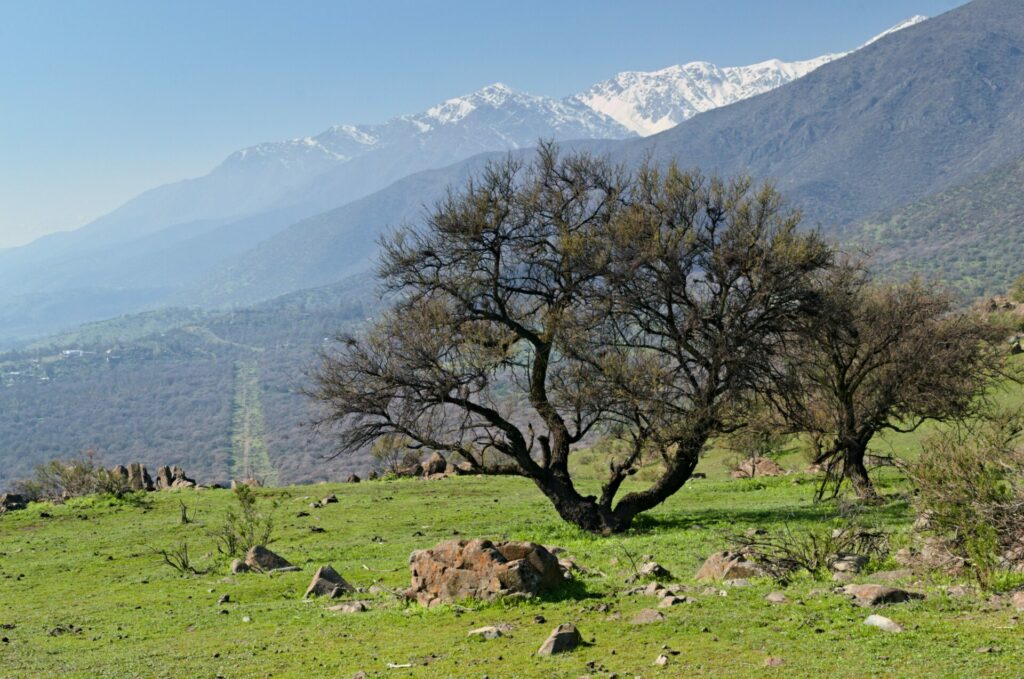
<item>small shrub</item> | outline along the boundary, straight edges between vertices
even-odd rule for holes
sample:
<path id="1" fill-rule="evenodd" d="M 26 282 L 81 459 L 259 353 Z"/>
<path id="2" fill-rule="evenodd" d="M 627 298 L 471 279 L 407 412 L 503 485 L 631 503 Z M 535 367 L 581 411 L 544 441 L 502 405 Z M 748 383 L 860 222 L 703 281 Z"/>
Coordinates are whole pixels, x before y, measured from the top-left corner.
<path id="1" fill-rule="evenodd" d="M 1024 415 L 1017 413 L 999 413 L 988 421 L 968 424 L 928 439 L 921 457 L 908 467 L 908 475 L 916 490 L 915 506 L 920 516 L 927 517 L 927 530 L 948 540 L 951 551 L 968 560 L 980 584 L 991 587 L 1002 562 L 1024 562 L 1024 451 L 1020 446 L 1020 436 L 1024 428 Z"/>
<path id="2" fill-rule="evenodd" d="M 868 529 L 850 521 L 846 526 L 834 528 L 829 524 L 805 530 L 793 530 L 787 523 L 779 533 L 733 535 L 730 540 L 733 550 L 742 553 L 760 565 L 775 579 L 785 579 L 799 571 L 806 571 L 818 577 L 828 573 L 831 561 L 839 554 L 857 554 L 871 558 L 884 556 L 888 549 L 887 536 L 882 532 Z"/>
<path id="3" fill-rule="evenodd" d="M 31 501 L 49 500 L 56 501 L 98 493 L 105 493 L 117 497 L 121 497 L 131 492 L 125 480 L 109 471 L 98 463 L 95 452 L 89 451 L 76 458 L 50 461 L 36 466 L 33 478 L 15 482 L 13 490 Z"/>
<path id="4" fill-rule="evenodd" d="M 155 550 L 156 554 L 162 557 L 164 563 L 184 575 L 193 575 L 199 573 L 192 564 L 189 554 L 188 543 L 183 541 L 170 550 L 162 549 Z"/>
<path id="5" fill-rule="evenodd" d="M 269 545 L 272 541 L 273 523 L 272 512 L 264 514 L 257 506 L 257 496 L 251 487 L 241 483 L 233 491 L 240 510 L 228 510 L 224 522 L 210 533 L 215 541 L 219 553 L 230 557 L 241 556 L 252 547 L 259 545 Z"/>

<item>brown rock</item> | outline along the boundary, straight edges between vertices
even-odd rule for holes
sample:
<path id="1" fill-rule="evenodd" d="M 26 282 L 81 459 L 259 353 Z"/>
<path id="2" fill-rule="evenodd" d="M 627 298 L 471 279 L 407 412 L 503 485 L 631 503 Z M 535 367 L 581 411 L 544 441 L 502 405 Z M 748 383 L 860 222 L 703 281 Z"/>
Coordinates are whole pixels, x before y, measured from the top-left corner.
<path id="1" fill-rule="evenodd" d="M 319 568 L 314 575 L 303 597 L 308 598 L 315 596 L 327 596 L 331 598 L 336 598 L 342 594 L 349 592 L 354 592 L 355 590 L 348 582 L 329 565 L 324 565 Z"/>
<path id="2" fill-rule="evenodd" d="M 765 576 L 765 571 L 755 563 L 746 559 L 745 555 L 734 552 L 724 551 L 710 555 L 694 577 L 698 580 L 731 580 Z"/>
<path id="3" fill-rule="evenodd" d="M 649 624 L 663 621 L 666 617 L 662 613 L 653 609 L 643 609 L 634 616 L 632 620 L 632 624 Z"/>
<path id="4" fill-rule="evenodd" d="M 539 649 L 537 654 L 543 656 L 547 656 L 573 650 L 578 647 L 582 640 L 580 633 L 572 623 L 564 623 L 555 628 Z"/>
<path id="5" fill-rule="evenodd" d="M 439 452 L 433 452 L 423 468 L 423 473 L 425 476 L 429 476 L 437 474 L 444 474 L 447 466 L 447 462 L 443 455 Z"/>
<path id="6" fill-rule="evenodd" d="M 282 557 L 263 546 L 254 546 L 247 551 L 245 562 L 251 569 L 261 572 L 267 572 L 287 568 L 294 568 L 292 564 Z"/>
<path id="7" fill-rule="evenodd" d="M 150 491 L 154 489 L 153 482 L 145 466 L 139 463 L 132 463 L 128 465 L 128 477 L 127 482 L 130 489 L 135 490 L 143 490 Z"/>
<path id="8" fill-rule="evenodd" d="M 760 457 L 755 460 L 748 459 L 739 464 L 736 470 L 732 472 L 731 477 L 736 478 L 770 477 L 779 476 L 786 474 L 784 469 L 773 460 L 765 457 Z"/>
<path id="9" fill-rule="evenodd" d="M 496 543 L 486 540 L 457 541 L 453 540 L 440 543 L 431 549 L 414 551 L 410 556 L 411 586 L 406 595 L 424 605 L 430 606 L 468 598 L 490 600 L 515 594 L 532 595 L 555 588 L 564 583 L 564 578 L 556 558 L 542 546 L 527 542 L 510 542 Z"/>
<path id="10" fill-rule="evenodd" d="M 157 490 L 167 490 L 171 488 L 173 481 L 170 468 L 166 466 L 162 466 L 158 468 L 156 477 L 155 486 Z"/>
<path id="11" fill-rule="evenodd" d="M 646 578 L 650 577 L 659 578 L 671 579 L 672 577 L 671 573 L 661 565 L 652 561 L 650 561 L 643 564 L 638 570 L 637 575 L 641 578 Z"/>

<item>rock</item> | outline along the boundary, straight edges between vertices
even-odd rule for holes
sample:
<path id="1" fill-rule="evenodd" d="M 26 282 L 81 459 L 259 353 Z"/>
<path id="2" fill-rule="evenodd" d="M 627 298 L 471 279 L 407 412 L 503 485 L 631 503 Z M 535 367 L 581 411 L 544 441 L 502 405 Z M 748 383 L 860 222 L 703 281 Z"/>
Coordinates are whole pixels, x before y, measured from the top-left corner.
<path id="1" fill-rule="evenodd" d="M 864 622 L 865 625 L 872 626 L 891 633 L 899 633 L 903 631 L 903 628 L 898 624 L 892 620 L 884 616 L 872 614 L 868 616 Z"/>
<path id="2" fill-rule="evenodd" d="M 370 609 L 364 601 L 352 601 L 329 607 L 327 610 L 336 612 L 347 613 L 356 613 L 368 611 Z"/>
<path id="3" fill-rule="evenodd" d="M 187 477 L 183 469 L 175 464 L 170 470 L 171 479 L 170 488 L 189 488 L 194 487 L 197 485 L 195 481 Z"/>
<path id="4" fill-rule="evenodd" d="M 1018 611 L 1024 611 L 1024 590 L 1018 590 L 1013 593 L 1011 599 L 1012 604 L 1014 608 Z"/>
<path id="5" fill-rule="evenodd" d="M 237 574 L 249 572 L 251 569 L 247 563 L 240 559 L 236 559 L 231 562 L 230 570 L 232 574 Z"/>
<path id="6" fill-rule="evenodd" d="M 929 571 L 941 570 L 951 574 L 959 574 L 964 571 L 966 563 L 964 559 L 953 553 L 948 540 L 937 536 L 932 536 L 925 539 L 917 551 L 906 548 L 899 549 L 893 557 L 897 564 L 903 567 L 916 570 Z"/>
<path id="7" fill-rule="evenodd" d="M 731 578 L 723 581 L 723 585 L 724 584 L 730 587 L 739 588 L 743 588 L 748 587 L 751 585 L 750 581 L 744 578 Z"/>
<path id="8" fill-rule="evenodd" d="M 649 624 L 663 621 L 666 617 L 661 612 L 651 609 L 643 609 L 634 616 L 632 620 L 632 624 Z"/>
<path id="9" fill-rule="evenodd" d="M 111 476 L 124 481 L 128 481 L 128 472 L 127 468 L 123 465 L 119 464 L 111 468 L 110 472 Z"/>
<path id="10" fill-rule="evenodd" d="M 504 542 L 494 543 L 488 540 L 453 540 L 440 543 L 431 549 L 414 551 L 410 556 L 411 586 L 406 595 L 424 605 L 431 606 L 467 598 L 489 600 L 516 594 L 530 596 L 556 588 L 565 582 L 556 557 L 540 545 L 528 542 Z"/>
<path id="11" fill-rule="evenodd" d="M 755 460 L 748 459 L 739 464 L 736 470 L 730 474 L 734 478 L 772 477 L 784 475 L 786 471 L 772 459 L 764 457 L 760 457 Z"/>
<path id="12" fill-rule="evenodd" d="M 427 476 L 438 474 L 444 474 L 447 467 L 447 462 L 443 455 L 439 452 L 433 452 L 423 467 L 423 474 Z"/>
<path id="13" fill-rule="evenodd" d="M 0 493 L 0 513 L 17 510 L 24 509 L 26 505 L 24 498 L 20 495 L 15 493 Z"/>
<path id="14" fill-rule="evenodd" d="M 254 546 L 247 551 L 245 562 L 251 569 L 262 572 L 266 572 L 288 568 L 295 568 L 292 564 L 283 558 L 263 546 Z"/>
<path id="15" fill-rule="evenodd" d="M 741 578 L 761 577 L 765 575 L 764 570 L 754 562 L 750 561 L 742 554 L 726 551 L 711 554 L 695 575 L 696 580 L 729 580 Z"/>
<path id="16" fill-rule="evenodd" d="M 848 553 L 838 553 L 829 562 L 830 569 L 834 572 L 851 573 L 855 574 L 860 572 L 867 564 L 870 559 L 866 556 Z"/>
<path id="17" fill-rule="evenodd" d="M 320 503 L 323 505 L 338 503 L 338 500 L 335 494 L 331 494 L 321 499 Z"/>
<path id="18" fill-rule="evenodd" d="M 128 465 L 128 477 L 127 482 L 130 489 L 151 491 L 154 489 L 153 482 L 145 466 L 139 463 L 132 463 Z"/>
<path id="19" fill-rule="evenodd" d="M 317 569 L 303 597 L 308 598 L 315 596 L 327 596 L 330 598 L 336 598 L 345 593 L 356 591 L 348 582 L 329 565 L 324 565 Z"/>
<path id="20" fill-rule="evenodd" d="M 402 477 L 416 477 L 422 475 L 423 469 L 422 464 L 416 463 L 411 465 L 400 467 L 395 470 L 396 475 Z"/>
<path id="21" fill-rule="evenodd" d="M 460 461 L 453 465 L 455 474 L 460 475 L 473 475 L 477 473 L 476 471 L 468 461 Z"/>
<path id="22" fill-rule="evenodd" d="M 859 606 L 874 606 L 886 604 L 902 603 L 914 599 L 924 599 L 923 595 L 892 587 L 875 584 L 856 584 L 843 587 L 841 591 L 852 598 Z"/>
<path id="23" fill-rule="evenodd" d="M 170 468 L 167 466 L 162 466 L 158 468 L 156 476 L 155 486 L 157 490 L 167 490 L 171 488 L 173 481 Z"/>
<path id="24" fill-rule="evenodd" d="M 672 595 L 668 595 L 661 599 L 659 603 L 659 608 L 669 608 L 676 605 L 691 603 L 693 600 L 688 597 L 680 597 Z"/>
<path id="25" fill-rule="evenodd" d="M 671 573 L 666 569 L 656 562 L 652 561 L 648 561 L 639 568 L 637 574 L 641 578 L 646 578 L 650 577 L 670 579 L 672 578 Z"/>
<path id="26" fill-rule="evenodd" d="M 485 639 L 495 639 L 503 636 L 502 632 L 497 626 L 485 626 L 483 627 L 477 628 L 468 632 L 467 636 L 472 637 L 477 637 Z"/>
<path id="27" fill-rule="evenodd" d="M 667 665 L 669 661 L 669 658 L 665 653 L 658 655 L 656 659 L 654 660 L 653 665 L 662 667 Z"/>
<path id="28" fill-rule="evenodd" d="M 359 483 L 361 480 L 359 476 L 353 473 L 348 475 L 345 479 L 345 483 Z"/>
<path id="29" fill-rule="evenodd" d="M 572 650 L 578 647 L 582 641 L 581 635 L 573 623 L 563 623 L 555 628 L 544 642 L 536 654 L 543 656 L 548 656 Z"/>
<path id="30" fill-rule="evenodd" d="M 220 596 L 217 602 L 218 605 L 222 605 L 230 602 L 230 596 L 229 594 L 225 594 Z"/>
<path id="31" fill-rule="evenodd" d="M 762 664 L 766 667 L 775 667 L 782 666 L 785 662 L 782 658 L 771 656 L 767 656 Z"/>
<path id="32" fill-rule="evenodd" d="M 372 471 L 367 475 L 367 480 L 373 481 L 378 479 L 379 475 L 377 471 Z M 350 476 L 354 476 L 357 480 L 359 478 L 354 474 Z"/>
<path id="33" fill-rule="evenodd" d="M 788 602 L 788 598 L 781 592 L 771 592 L 765 596 L 765 600 L 771 603 L 776 604 L 783 604 Z"/>

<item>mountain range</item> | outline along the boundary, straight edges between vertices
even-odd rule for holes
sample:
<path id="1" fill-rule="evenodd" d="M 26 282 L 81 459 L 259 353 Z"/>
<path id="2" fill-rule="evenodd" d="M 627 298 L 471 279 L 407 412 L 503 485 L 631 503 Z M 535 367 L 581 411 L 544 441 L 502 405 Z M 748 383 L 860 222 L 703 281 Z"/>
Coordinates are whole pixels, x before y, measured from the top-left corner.
<path id="1" fill-rule="evenodd" d="M 263 257 L 293 225 L 308 217 L 323 223 L 326 211 L 350 204 L 418 172 L 443 168 L 481 153 L 529 148 L 542 138 L 563 142 L 583 139 L 618 140 L 642 137 L 702 112 L 755 96 L 798 78 L 844 54 L 838 53 L 792 63 L 772 60 L 750 66 L 721 68 L 706 62 L 695 62 L 648 73 L 628 72 L 562 99 L 531 95 L 497 83 L 467 95 L 449 99 L 418 114 L 400 116 L 376 125 L 338 124 L 314 136 L 260 144 L 234 152 L 206 176 L 154 188 L 75 232 L 53 234 L 26 246 L 0 252 L 0 342 L 9 343 L 121 313 L 176 304 L 240 304 L 263 298 L 242 280 L 230 281 L 232 275 L 248 276 L 247 257 Z M 882 37 L 924 19 L 915 17 L 884 32 Z M 318 284 L 338 280 L 332 275 L 317 278 Z M 377 209 L 373 216 L 387 216 Z"/>

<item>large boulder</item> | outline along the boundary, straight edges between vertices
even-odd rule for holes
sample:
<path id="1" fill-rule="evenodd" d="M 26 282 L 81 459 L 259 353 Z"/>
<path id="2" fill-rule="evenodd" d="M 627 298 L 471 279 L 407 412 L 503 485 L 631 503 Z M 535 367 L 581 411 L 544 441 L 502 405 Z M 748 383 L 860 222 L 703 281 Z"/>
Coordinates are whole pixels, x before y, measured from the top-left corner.
<path id="1" fill-rule="evenodd" d="M 155 486 L 157 490 L 167 490 L 171 488 L 173 482 L 173 478 L 170 467 L 166 466 L 162 466 L 158 468 L 156 476 Z"/>
<path id="2" fill-rule="evenodd" d="M 171 482 L 170 487 L 175 488 L 190 488 L 196 486 L 196 482 L 192 479 L 188 478 L 182 468 L 178 466 L 173 466 L 170 471 L 171 475 Z"/>
<path id="3" fill-rule="evenodd" d="M 245 562 L 251 569 L 262 572 L 266 572 L 283 569 L 290 569 L 294 567 L 290 562 L 263 546 L 254 546 L 247 551 Z"/>
<path id="4" fill-rule="evenodd" d="M 557 587 L 564 582 L 564 577 L 556 557 L 541 545 L 528 542 L 504 542 L 494 543 L 488 540 L 452 541 L 441 542 L 432 549 L 414 551 L 410 556 L 411 586 L 405 595 L 428 607 L 467 598 L 490 600 L 513 594 L 531 596 Z"/>
<path id="5" fill-rule="evenodd" d="M 16 510 L 23 509 L 26 504 L 24 499 L 21 495 L 14 493 L 0 493 L 0 513 Z"/>
<path id="6" fill-rule="evenodd" d="M 429 476 L 437 474 L 443 474 L 446 472 L 447 462 L 443 455 L 439 452 L 434 452 L 427 461 L 423 468 L 423 473 L 425 476 Z"/>
<path id="7" fill-rule="evenodd" d="M 726 551 L 711 554 L 695 575 L 696 580 L 713 581 L 731 580 L 765 576 L 765 572 L 759 565 L 747 559 L 744 554 Z"/>
<path id="8" fill-rule="evenodd" d="M 764 457 L 760 457 L 756 459 L 748 459 L 739 464 L 735 470 L 730 474 L 734 478 L 747 478 L 773 476 L 780 476 L 786 473 L 784 469 L 777 463 L 769 458 Z"/>
<path id="9" fill-rule="evenodd" d="M 319 567 L 314 576 L 303 597 L 308 598 L 315 596 L 327 596 L 331 598 L 336 598 L 345 593 L 354 592 L 355 590 L 348 582 L 329 565 Z"/>
<path id="10" fill-rule="evenodd" d="M 139 463 L 130 463 L 127 468 L 128 474 L 127 482 L 130 489 L 135 490 L 143 490 L 150 491 L 154 490 L 154 484 L 145 466 Z"/>

